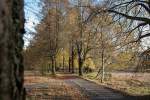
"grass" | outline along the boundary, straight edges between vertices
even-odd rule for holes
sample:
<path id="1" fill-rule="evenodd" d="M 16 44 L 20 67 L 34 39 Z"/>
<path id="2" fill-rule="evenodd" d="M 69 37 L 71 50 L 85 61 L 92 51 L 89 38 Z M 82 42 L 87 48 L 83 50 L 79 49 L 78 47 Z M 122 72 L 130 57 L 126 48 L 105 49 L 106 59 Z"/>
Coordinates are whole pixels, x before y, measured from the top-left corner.
<path id="1" fill-rule="evenodd" d="M 150 87 L 146 87 L 142 86 L 144 87 L 130 87 L 127 89 L 125 91 L 130 94 L 135 95 L 150 95 Z"/>
<path id="2" fill-rule="evenodd" d="M 133 77 L 133 75 L 129 75 L 123 74 L 123 75 L 115 73 L 116 74 L 107 75 L 104 83 L 102 83 L 100 82 L 100 78 L 96 78 L 96 74 L 98 73 L 94 72 L 92 73 L 91 73 L 84 75 L 84 78 L 88 79 L 88 80 L 96 82 L 97 84 L 104 85 L 111 88 L 118 90 L 119 90 L 128 94 L 136 96 L 149 95 L 150 95 L 150 79 L 149 81 L 150 74 L 149 74 L 145 77 L 141 77 L 142 75 L 141 73 L 140 78 L 138 74 L 137 77 Z"/>

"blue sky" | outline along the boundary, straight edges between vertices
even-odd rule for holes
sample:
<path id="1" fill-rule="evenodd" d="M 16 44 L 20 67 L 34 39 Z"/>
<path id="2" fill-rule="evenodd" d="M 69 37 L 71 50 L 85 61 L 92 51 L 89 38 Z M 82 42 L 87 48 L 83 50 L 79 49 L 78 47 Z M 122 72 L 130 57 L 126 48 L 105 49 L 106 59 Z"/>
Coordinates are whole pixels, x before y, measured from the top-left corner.
<path id="1" fill-rule="evenodd" d="M 28 45 L 33 36 L 28 33 L 36 32 L 35 30 L 35 26 L 40 22 L 40 18 L 42 17 L 41 13 L 42 7 L 42 3 L 41 1 L 43 0 L 24 0 L 25 4 L 24 9 L 25 15 L 25 19 L 26 21 L 25 26 L 26 34 L 24 35 L 25 47 Z M 96 2 L 102 1 L 100 0 L 93 0 Z"/>
<path id="2" fill-rule="evenodd" d="M 25 47 L 28 46 L 29 43 L 32 38 L 32 35 L 31 35 L 27 33 L 36 32 L 35 30 L 35 26 L 40 22 L 40 18 L 42 18 L 41 12 L 42 8 L 42 4 L 41 0 L 24 0 L 25 2 L 24 10 L 25 12 L 25 17 L 26 21 L 25 26 L 26 34 L 24 35 Z M 144 45 L 147 46 L 150 44 L 149 37 L 148 39 L 144 39 L 142 43 L 143 45 L 144 47 Z M 99 2 L 103 0 L 92 0 L 96 3 L 101 3 Z M 73 1 L 75 0 L 71 0 Z"/>
<path id="3" fill-rule="evenodd" d="M 35 30 L 35 26 L 40 22 L 40 19 L 42 15 L 41 16 L 42 4 L 40 0 L 26 0 L 24 1 L 25 3 L 24 9 L 25 15 L 25 21 L 26 19 L 25 26 L 26 34 L 24 35 L 25 45 L 26 47 L 28 45 L 30 40 L 32 39 L 32 35 L 31 35 L 27 33 L 36 32 Z"/>
<path id="4" fill-rule="evenodd" d="M 25 10 L 25 16 L 26 22 L 25 26 L 27 27 L 24 27 L 28 30 L 27 31 L 31 30 L 31 31 L 35 30 L 30 28 L 33 28 L 38 22 L 39 24 L 40 19 L 39 18 L 42 7 L 40 4 L 41 4 L 40 0 L 25 0 L 25 5 L 24 10 L 25 8 L 24 12 Z"/>

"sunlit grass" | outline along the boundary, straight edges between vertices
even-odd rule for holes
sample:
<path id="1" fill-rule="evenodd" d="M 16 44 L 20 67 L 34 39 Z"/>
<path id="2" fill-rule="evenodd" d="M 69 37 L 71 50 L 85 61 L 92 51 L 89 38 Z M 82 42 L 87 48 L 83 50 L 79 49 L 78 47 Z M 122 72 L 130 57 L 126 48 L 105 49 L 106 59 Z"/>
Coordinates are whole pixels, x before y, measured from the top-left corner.
<path id="1" fill-rule="evenodd" d="M 97 83 L 101 85 L 104 85 L 111 88 L 116 89 L 131 95 L 150 95 L 150 82 L 148 82 L 149 79 L 145 77 L 144 79 L 128 76 L 121 76 L 116 74 L 115 77 L 111 75 L 111 76 L 108 77 L 107 75 L 104 83 L 101 83 L 100 78 L 101 77 L 96 78 L 97 73 L 95 72 L 92 73 L 89 73 L 85 75 L 84 74 L 84 78 L 88 79 L 89 80 Z"/>
<path id="2" fill-rule="evenodd" d="M 150 87 L 143 87 L 145 86 L 139 87 L 132 87 L 134 86 L 127 88 L 125 91 L 130 94 L 135 95 L 150 95 Z"/>

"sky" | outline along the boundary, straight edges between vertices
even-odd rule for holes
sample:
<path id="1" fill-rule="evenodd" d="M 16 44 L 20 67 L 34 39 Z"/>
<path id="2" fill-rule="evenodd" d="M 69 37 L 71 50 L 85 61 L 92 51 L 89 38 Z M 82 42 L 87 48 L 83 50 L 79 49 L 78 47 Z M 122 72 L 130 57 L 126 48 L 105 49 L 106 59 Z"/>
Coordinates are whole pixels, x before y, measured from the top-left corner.
<path id="1" fill-rule="evenodd" d="M 40 21 L 42 17 L 41 13 L 42 11 L 41 12 L 42 8 L 42 2 L 39 0 L 27 0 L 23 1 L 25 2 L 24 10 L 25 14 L 25 21 L 26 19 L 25 26 L 26 34 L 24 35 L 25 47 L 29 45 L 30 41 L 30 39 L 31 41 L 33 36 L 30 34 L 28 33 L 36 32 L 35 27 Z M 147 47 L 148 46 L 150 45 L 150 38 L 146 38 L 142 40 L 142 42 L 143 40 L 142 45 Z M 97 3 L 101 1 L 102 0 L 92 0 L 95 1 Z"/>
<path id="2" fill-rule="evenodd" d="M 25 3 L 24 7 L 25 17 L 25 22 L 26 20 L 25 24 L 25 28 L 26 32 L 24 36 L 25 46 L 25 47 L 28 46 L 29 42 L 32 38 L 33 36 L 29 33 L 36 32 L 35 30 L 35 26 L 40 22 L 40 18 L 42 18 L 39 16 L 43 16 L 41 14 L 42 6 L 42 2 L 41 4 L 40 0 L 26 0 L 24 1 Z"/>
<path id="3" fill-rule="evenodd" d="M 40 21 L 40 20 L 42 17 L 41 12 L 42 8 L 42 4 L 41 0 L 24 0 L 25 4 L 24 6 L 25 18 L 26 22 L 25 23 L 25 28 L 26 32 L 24 36 L 25 46 L 26 48 L 29 44 L 30 42 L 30 39 L 31 41 L 33 36 L 29 33 L 34 33 L 36 32 L 35 27 Z M 94 2 L 98 2 L 102 0 L 93 0 Z"/>

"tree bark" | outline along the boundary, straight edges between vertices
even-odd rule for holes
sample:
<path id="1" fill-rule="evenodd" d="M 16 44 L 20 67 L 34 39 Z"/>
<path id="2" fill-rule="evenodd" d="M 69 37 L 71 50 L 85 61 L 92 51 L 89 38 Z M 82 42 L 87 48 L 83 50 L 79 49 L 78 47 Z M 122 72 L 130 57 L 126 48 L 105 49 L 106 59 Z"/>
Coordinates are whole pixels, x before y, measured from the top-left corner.
<path id="1" fill-rule="evenodd" d="M 24 19 L 23 0 L 0 0 L 0 42 L 0 90 L 0 100 L 25 100 L 25 90 L 23 87 L 23 74 L 24 70 L 23 65 L 23 61 L 22 52 L 21 54 L 23 47 L 23 42 L 24 24 Z"/>
<path id="2" fill-rule="evenodd" d="M 101 56 L 102 60 L 101 63 L 102 61 L 102 75 L 101 82 L 102 84 L 104 82 L 105 74 L 104 60 L 104 49 L 102 47 L 102 52 Z"/>
<path id="3" fill-rule="evenodd" d="M 55 61 L 53 57 L 51 58 L 52 66 L 52 75 L 55 75 Z"/>
<path id="4" fill-rule="evenodd" d="M 72 73 L 74 73 L 74 47 L 72 43 L 71 54 L 71 61 Z"/>
<path id="5" fill-rule="evenodd" d="M 83 76 L 83 72 L 82 68 L 83 66 L 83 62 L 81 58 L 81 57 L 78 58 L 78 62 L 79 66 L 78 64 L 79 68 L 79 76 Z"/>
<path id="6" fill-rule="evenodd" d="M 79 76 L 82 76 L 83 74 L 82 70 L 83 62 L 83 57 L 81 56 L 83 51 L 83 39 L 82 41 L 83 37 L 83 22 L 82 24 L 83 20 L 83 13 L 81 5 L 82 6 L 81 2 L 82 4 L 81 0 L 78 0 L 78 7 L 79 5 L 78 10 L 78 15 L 79 13 L 78 18 L 78 23 L 79 31 L 80 35 L 79 40 L 76 44 L 77 44 L 78 60 L 79 68 Z"/>
<path id="7" fill-rule="evenodd" d="M 101 53 L 101 57 L 102 61 L 101 59 L 102 67 L 102 72 L 101 83 L 103 83 L 105 78 L 105 73 L 104 60 L 104 53 L 105 45 L 104 44 L 103 33 L 101 31 L 101 46 L 102 50 Z"/>
<path id="8" fill-rule="evenodd" d="M 69 72 L 71 72 L 71 57 L 69 57 Z"/>
<path id="9" fill-rule="evenodd" d="M 62 61 L 63 67 L 63 73 L 65 70 L 65 58 L 63 54 L 63 63 Z"/>

